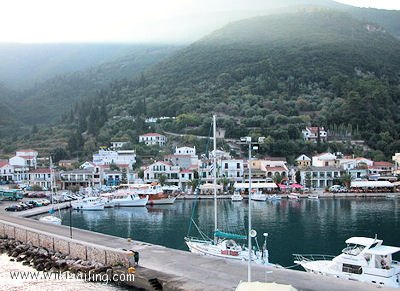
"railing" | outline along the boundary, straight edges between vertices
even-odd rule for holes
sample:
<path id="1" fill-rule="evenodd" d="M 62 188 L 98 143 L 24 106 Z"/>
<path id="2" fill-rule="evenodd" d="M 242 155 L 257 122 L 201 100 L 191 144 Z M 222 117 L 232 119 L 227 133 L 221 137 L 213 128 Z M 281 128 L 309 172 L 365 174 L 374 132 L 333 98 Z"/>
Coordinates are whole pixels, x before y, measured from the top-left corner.
<path id="1" fill-rule="evenodd" d="M 305 262 L 321 260 L 328 261 L 328 260 L 332 260 L 335 256 L 330 255 L 316 254 L 293 254 L 294 258 L 294 261 L 297 263 L 301 262 Z"/>

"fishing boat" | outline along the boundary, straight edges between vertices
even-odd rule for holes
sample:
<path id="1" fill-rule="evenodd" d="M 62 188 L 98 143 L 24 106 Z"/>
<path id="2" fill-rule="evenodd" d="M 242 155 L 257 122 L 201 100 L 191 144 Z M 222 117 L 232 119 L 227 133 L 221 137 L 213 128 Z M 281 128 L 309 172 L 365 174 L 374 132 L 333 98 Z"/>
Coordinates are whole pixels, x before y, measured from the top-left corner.
<path id="1" fill-rule="evenodd" d="M 400 262 L 392 260 L 392 255 L 399 252 L 400 248 L 396 247 L 383 245 L 383 241 L 376 238 L 358 237 L 352 237 L 346 240 L 347 247 L 343 249 L 341 254 L 335 257 L 319 255 L 306 255 L 294 254 L 295 258 L 295 263 L 300 265 L 308 272 L 321 275 L 360 281 L 370 283 L 382 287 L 389 287 L 400 288 Z"/>
<path id="2" fill-rule="evenodd" d="M 266 245 L 267 233 L 263 234 L 265 239 L 261 249 L 249 251 L 245 246 L 240 245 L 237 241 L 242 240 L 247 240 L 247 236 L 232 233 L 224 232 L 218 229 L 217 220 L 217 177 L 216 156 L 214 155 L 213 169 L 214 201 L 214 228 L 213 239 L 206 236 L 197 225 L 193 219 L 193 215 L 195 207 L 193 209 L 191 221 L 189 227 L 188 234 L 184 239 L 190 251 L 197 254 L 229 259 L 243 261 L 247 261 L 251 260 L 253 262 L 264 265 L 270 265 L 268 258 L 268 251 Z M 190 230 L 192 225 L 196 227 L 202 238 L 189 237 Z M 213 129 L 214 154 L 216 151 L 216 117 L 213 116 Z M 197 188 L 197 193 L 200 191 Z"/>
<path id="3" fill-rule="evenodd" d="M 105 205 L 101 198 L 102 197 L 88 197 L 72 202 L 71 204 L 73 209 L 80 210 L 104 210 L 104 205 Z"/>
<path id="4" fill-rule="evenodd" d="M 177 193 L 179 188 L 177 187 L 165 186 L 161 187 L 160 185 L 156 184 L 129 184 L 125 185 L 121 185 L 135 194 L 142 198 L 146 196 L 148 197 L 147 203 L 148 205 L 173 204 L 175 201 L 178 195 Z"/>
<path id="5" fill-rule="evenodd" d="M 51 224 L 60 225 L 62 224 L 62 218 L 55 215 L 56 212 L 53 207 L 49 210 L 49 214 L 47 215 L 45 215 L 39 218 L 39 221 L 42 222 Z M 53 204 L 54 199 L 53 194 L 54 192 L 55 194 L 57 190 L 55 184 L 55 176 L 53 170 L 52 160 L 50 156 L 50 166 L 51 186 L 51 196 L 50 198 L 52 206 Z"/>
<path id="6" fill-rule="evenodd" d="M 234 202 L 239 202 L 243 200 L 243 198 L 241 194 L 239 194 L 241 193 L 236 191 L 232 194 L 234 195 L 231 195 L 231 200 Z"/>

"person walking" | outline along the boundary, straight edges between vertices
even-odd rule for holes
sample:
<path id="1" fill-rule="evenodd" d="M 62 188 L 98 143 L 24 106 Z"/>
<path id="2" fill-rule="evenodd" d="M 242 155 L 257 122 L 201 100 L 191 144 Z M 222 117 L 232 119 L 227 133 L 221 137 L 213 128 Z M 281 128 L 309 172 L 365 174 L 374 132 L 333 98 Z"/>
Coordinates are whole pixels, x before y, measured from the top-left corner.
<path id="1" fill-rule="evenodd" d="M 135 251 L 134 252 L 134 261 L 136 266 L 138 266 L 139 260 L 139 252 Z"/>

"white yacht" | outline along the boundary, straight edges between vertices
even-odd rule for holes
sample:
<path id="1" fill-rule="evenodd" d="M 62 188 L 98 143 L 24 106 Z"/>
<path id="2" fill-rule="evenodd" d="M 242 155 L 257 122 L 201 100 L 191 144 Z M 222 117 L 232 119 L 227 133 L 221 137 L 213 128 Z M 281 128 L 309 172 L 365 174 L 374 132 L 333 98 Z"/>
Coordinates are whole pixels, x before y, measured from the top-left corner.
<path id="1" fill-rule="evenodd" d="M 115 206 L 120 207 L 131 207 L 144 206 L 147 204 L 148 200 L 148 196 L 143 197 L 143 198 L 131 191 L 127 190 L 119 190 L 113 193 L 114 197 L 113 199 L 114 203 Z"/>
<path id="2" fill-rule="evenodd" d="M 115 202 L 113 198 L 113 195 L 110 193 L 104 193 L 106 194 L 101 194 L 100 197 L 101 197 L 101 201 L 104 202 L 104 208 L 111 208 L 115 206 Z"/>
<path id="3" fill-rule="evenodd" d="M 259 191 L 255 192 L 251 194 L 251 199 L 255 201 L 266 201 L 268 196 L 267 194 L 264 194 Z"/>
<path id="4" fill-rule="evenodd" d="M 352 237 L 346 240 L 347 247 L 342 250 L 342 254 L 335 257 L 331 257 L 319 255 L 303 255 L 295 254 L 295 263 L 299 264 L 308 272 L 322 275 L 359 281 L 375 284 L 380 287 L 391 287 L 400 288 L 400 262 L 392 260 L 392 254 L 396 253 L 400 251 L 399 247 L 388 246 L 382 245 L 383 241 L 377 239 L 362 237 Z"/>
<path id="5" fill-rule="evenodd" d="M 233 194 L 232 196 L 231 194 L 231 200 L 234 202 L 239 202 L 243 200 L 243 198 L 241 194 L 239 192 L 235 191 Z"/>
<path id="6" fill-rule="evenodd" d="M 71 203 L 73 209 L 82 210 L 104 210 L 104 203 L 101 199 L 100 197 L 89 197 L 75 201 Z"/>

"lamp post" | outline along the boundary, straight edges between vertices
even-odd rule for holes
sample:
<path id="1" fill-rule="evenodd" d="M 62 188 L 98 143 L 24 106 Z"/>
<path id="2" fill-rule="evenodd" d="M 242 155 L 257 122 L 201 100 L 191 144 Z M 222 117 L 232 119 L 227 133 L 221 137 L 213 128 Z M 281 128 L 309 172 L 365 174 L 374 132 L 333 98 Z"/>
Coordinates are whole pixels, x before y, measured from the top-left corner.
<path id="1" fill-rule="evenodd" d="M 251 172 L 251 152 L 252 146 L 253 144 L 255 149 L 258 149 L 258 145 L 264 142 L 265 138 L 266 137 L 259 137 L 257 142 L 252 142 L 252 138 L 248 136 L 240 138 L 241 144 L 247 144 L 248 146 L 248 158 L 249 180 L 249 184 L 248 207 L 248 282 L 251 282 L 251 270 L 252 248 L 252 237 L 256 235 L 256 232 L 252 230 L 252 222 L 251 201 L 252 201 L 251 196 L 252 191 L 251 177 L 252 173 Z"/>

